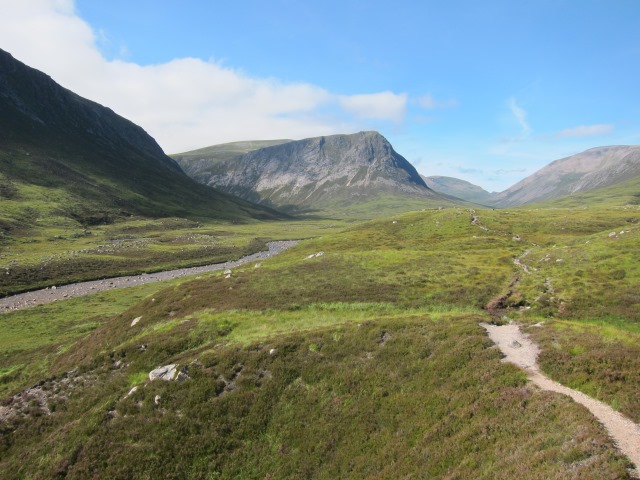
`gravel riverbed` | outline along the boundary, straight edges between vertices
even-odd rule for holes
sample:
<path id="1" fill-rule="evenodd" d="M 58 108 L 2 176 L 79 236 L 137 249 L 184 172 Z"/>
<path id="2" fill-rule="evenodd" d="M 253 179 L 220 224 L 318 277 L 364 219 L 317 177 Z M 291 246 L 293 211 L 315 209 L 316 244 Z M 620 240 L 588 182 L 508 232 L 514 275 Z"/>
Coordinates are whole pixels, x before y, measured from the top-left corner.
<path id="1" fill-rule="evenodd" d="M 130 287 L 215 271 L 235 268 L 243 264 L 267 259 L 280 253 L 296 245 L 299 241 L 276 241 L 267 243 L 268 250 L 243 257 L 238 260 L 216 264 L 145 274 L 112 278 L 78 283 L 61 286 L 53 286 L 43 289 L 11 296 L 0 299 L 0 313 L 8 312 L 45 304 L 60 300 L 78 297 L 107 290 Z"/>

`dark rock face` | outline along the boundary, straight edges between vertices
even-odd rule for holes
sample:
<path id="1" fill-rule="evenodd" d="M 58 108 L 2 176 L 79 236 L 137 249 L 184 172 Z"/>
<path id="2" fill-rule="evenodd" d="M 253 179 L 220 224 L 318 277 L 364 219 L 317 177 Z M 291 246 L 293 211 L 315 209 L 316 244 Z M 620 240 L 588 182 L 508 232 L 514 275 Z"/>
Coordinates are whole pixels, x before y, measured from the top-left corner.
<path id="1" fill-rule="evenodd" d="M 223 159 L 212 157 L 197 160 L 200 180 L 210 185 L 246 199 L 279 207 L 288 206 L 303 207 L 324 205 L 338 201 L 351 201 L 355 198 L 364 196 L 370 198 L 381 193 L 405 194 L 413 196 L 436 197 L 435 193 L 430 190 L 412 165 L 394 150 L 388 141 L 377 132 L 362 132 L 351 135 L 337 135 L 305 139 L 257 149 L 231 159 Z M 208 162 L 207 177 L 202 172 L 204 162 Z"/>
<path id="2" fill-rule="evenodd" d="M 11 141 L 62 144 L 70 138 L 104 150 L 130 151 L 146 157 L 152 157 L 154 163 L 159 162 L 176 173 L 180 172 L 179 166 L 165 154 L 155 140 L 140 127 L 103 106 L 83 98 L 59 85 L 48 76 L 16 60 L 7 52 L 0 50 L 0 140 Z"/>

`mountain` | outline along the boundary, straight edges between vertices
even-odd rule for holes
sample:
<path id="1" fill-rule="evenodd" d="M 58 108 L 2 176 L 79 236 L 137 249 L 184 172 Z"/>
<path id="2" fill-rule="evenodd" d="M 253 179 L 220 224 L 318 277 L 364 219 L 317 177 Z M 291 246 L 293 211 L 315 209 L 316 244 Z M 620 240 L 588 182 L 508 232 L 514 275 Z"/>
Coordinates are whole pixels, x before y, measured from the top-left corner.
<path id="1" fill-rule="evenodd" d="M 389 142 L 377 132 L 360 132 L 352 135 L 336 135 L 311 138 L 295 141 L 279 141 L 275 144 L 261 148 L 259 143 L 227 144 L 172 156 L 193 178 L 242 198 L 289 211 L 327 210 L 360 208 L 364 203 L 384 208 L 393 204 L 393 209 L 411 205 L 411 209 L 439 205 L 450 205 L 452 201 L 441 196 L 430 189 L 411 164 L 394 150 Z M 379 203 L 380 199 L 384 199 L 384 206 Z"/>
<path id="2" fill-rule="evenodd" d="M 214 171 L 213 162 L 233 163 L 249 152 L 263 148 L 290 142 L 293 140 L 256 140 L 252 141 L 244 141 L 234 142 L 211 146 L 184 153 L 173 155 L 185 173 L 198 182 L 207 184 Z"/>
<path id="3" fill-rule="evenodd" d="M 451 196 L 475 203 L 479 204 L 490 205 L 494 199 L 495 193 L 491 193 L 478 186 L 466 181 L 452 177 L 442 176 L 421 176 L 429 188 L 439 193 Z"/>
<path id="4" fill-rule="evenodd" d="M 84 224 L 103 223 L 118 215 L 139 214 L 149 216 L 201 216 L 210 218 L 241 219 L 277 216 L 273 212 L 201 185 L 189 178 L 181 169 L 142 128 L 100 105 L 63 88 L 46 75 L 16 60 L 7 52 L 0 50 L 0 196 L 3 200 L 3 210 L 0 215 L 0 230 L 6 231 L 24 226 L 38 217 L 63 221 L 71 219 Z"/>
<path id="5" fill-rule="evenodd" d="M 554 161 L 548 165 L 504 191 L 495 196 L 495 205 L 501 207 L 508 207 L 543 201 L 570 195 L 580 194 L 620 184 L 640 175 L 640 146 L 605 146 L 590 149 L 582 153 Z"/>

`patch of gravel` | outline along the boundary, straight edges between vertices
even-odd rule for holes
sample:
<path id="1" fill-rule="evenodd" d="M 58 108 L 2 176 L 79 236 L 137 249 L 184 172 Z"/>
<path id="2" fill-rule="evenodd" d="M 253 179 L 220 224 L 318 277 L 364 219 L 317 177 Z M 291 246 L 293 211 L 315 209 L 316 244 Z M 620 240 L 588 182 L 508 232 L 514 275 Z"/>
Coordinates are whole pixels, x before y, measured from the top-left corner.
<path id="1" fill-rule="evenodd" d="M 58 287 L 54 286 L 48 288 L 7 297 L 0 299 L 0 313 L 8 312 L 45 304 L 60 300 L 83 296 L 107 290 L 130 287 L 215 271 L 235 268 L 246 263 L 267 259 L 280 253 L 296 245 L 299 241 L 276 241 L 267 243 L 269 250 L 246 256 L 236 261 L 222 263 L 147 274 L 119 277 L 71 284 Z"/>
<path id="2" fill-rule="evenodd" d="M 549 378 L 541 372 L 537 363 L 539 348 L 527 335 L 522 333 L 518 325 L 513 323 L 500 326 L 484 323 L 479 324 L 488 331 L 489 336 L 505 356 L 501 361 L 512 363 L 524 369 L 528 374 L 531 381 L 541 389 L 560 393 L 568 396 L 588 409 L 606 429 L 622 453 L 627 456 L 636 467 L 636 471 L 631 473 L 637 477 L 640 468 L 640 426 L 613 409 L 608 405 L 596 400 L 581 392 L 569 388 Z"/>

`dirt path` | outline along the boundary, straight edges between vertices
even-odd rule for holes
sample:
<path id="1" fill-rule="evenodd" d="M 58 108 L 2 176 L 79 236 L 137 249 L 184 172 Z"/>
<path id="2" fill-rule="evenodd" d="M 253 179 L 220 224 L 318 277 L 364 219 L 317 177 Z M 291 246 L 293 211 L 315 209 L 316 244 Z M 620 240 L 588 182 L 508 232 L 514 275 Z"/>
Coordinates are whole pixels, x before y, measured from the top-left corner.
<path id="1" fill-rule="evenodd" d="M 269 250 L 246 256 L 236 261 L 222 263 L 147 274 L 112 278 L 108 279 L 71 284 L 58 287 L 53 287 L 11 296 L 0 299 L 0 313 L 8 312 L 62 300 L 86 295 L 107 290 L 130 287 L 214 271 L 236 268 L 242 264 L 269 258 L 297 244 L 299 241 L 276 241 L 267 243 Z"/>
<path id="2" fill-rule="evenodd" d="M 514 324 L 499 326 L 481 323 L 482 327 L 486 329 L 491 339 L 500 349 L 505 356 L 503 361 L 512 363 L 524 369 L 528 374 L 531 381 L 542 389 L 556 392 L 569 396 L 575 401 L 586 407 L 604 426 L 622 452 L 636 465 L 635 476 L 640 468 L 640 426 L 633 422 L 614 410 L 609 406 L 582 393 L 564 386 L 550 379 L 540 371 L 537 361 L 539 350 L 536 344 L 531 341 L 528 336 L 522 333 L 518 325 Z"/>

